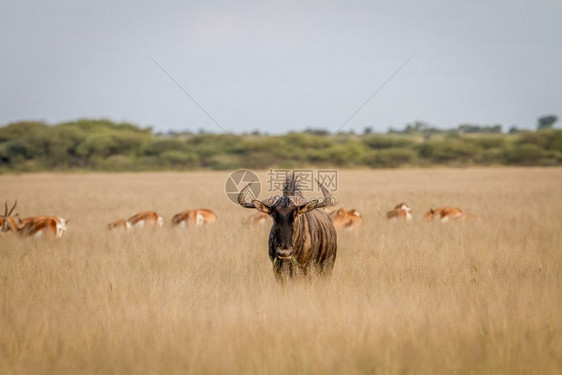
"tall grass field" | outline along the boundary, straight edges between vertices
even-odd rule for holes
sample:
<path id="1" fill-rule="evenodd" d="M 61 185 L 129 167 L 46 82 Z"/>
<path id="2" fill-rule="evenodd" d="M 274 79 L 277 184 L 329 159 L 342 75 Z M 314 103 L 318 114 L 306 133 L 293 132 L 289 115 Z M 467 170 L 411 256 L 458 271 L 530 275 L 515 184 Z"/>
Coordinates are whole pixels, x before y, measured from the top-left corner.
<path id="1" fill-rule="evenodd" d="M 268 226 L 244 226 L 244 220 L 254 212 L 229 202 L 224 191 L 229 172 L 107 174 L 44 174 L 0 175 L 0 197 L 10 203 L 17 199 L 20 217 L 51 213 L 71 220 L 63 238 L 21 238 L 10 232 L 0 235 L 0 374 L 187 374 L 308 374 L 312 373 L 355 374 L 371 373 L 392 374 L 562 374 L 562 168 L 469 168 L 465 169 L 427 169 L 339 171 L 337 196 L 340 206 L 359 209 L 365 220 L 360 231 L 338 233 L 338 254 L 332 278 L 297 280 L 284 286 L 276 281 L 267 252 Z M 106 224 L 144 210 L 154 210 L 166 220 L 163 228 L 109 233 Z M 218 214 L 218 223 L 210 227 L 177 229 L 171 227 L 171 216 L 187 208 L 210 208 Z M 440 206 L 456 206 L 479 217 L 479 222 L 426 223 L 420 219 L 427 210 Z M 385 214 L 401 201 L 412 207 L 413 223 L 388 223 Z M 257 172 L 265 186 L 267 172 Z"/>

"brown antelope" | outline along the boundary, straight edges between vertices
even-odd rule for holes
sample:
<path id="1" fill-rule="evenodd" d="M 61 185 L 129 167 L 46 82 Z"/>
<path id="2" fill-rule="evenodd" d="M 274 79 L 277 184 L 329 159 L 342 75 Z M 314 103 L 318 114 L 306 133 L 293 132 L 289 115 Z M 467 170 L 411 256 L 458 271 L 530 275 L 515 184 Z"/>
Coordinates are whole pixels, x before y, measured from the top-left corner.
<path id="1" fill-rule="evenodd" d="M 335 211 L 332 211 L 329 216 L 331 219 L 335 228 L 338 230 L 343 227 L 345 223 L 347 220 L 347 210 L 343 207 Z"/>
<path id="2" fill-rule="evenodd" d="M 135 214 L 126 221 L 134 228 L 144 228 L 145 226 L 154 228 L 163 226 L 163 219 L 156 212 L 152 211 L 146 211 Z"/>
<path id="3" fill-rule="evenodd" d="M 24 226 L 31 227 L 34 225 L 36 226 L 46 222 L 51 223 L 55 223 L 55 231 L 56 237 L 62 237 L 63 232 L 67 230 L 67 225 L 70 221 L 69 219 L 65 219 L 61 217 L 49 215 L 43 215 L 28 217 L 20 220 L 16 214 L 16 217 L 19 223 Z M 36 235 L 41 235 L 38 231 Z"/>
<path id="4" fill-rule="evenodd" d="M 163 226 L 163 219 L 156 212 L 152 211 L 146 211 L 135 214 L 126 220 L 127 221 L 121 219 L 107 225 L 108 230 L 123 229 L 128 230 L 134 228 L 139 228 L 150 227 L 154 228 Z"/>
<path id="5" fill-rule="evenodd" d="M 460 216 L 455 218 L 454 220 L 457 221 L 464 221 L 475 222 L 479 221 L 479 218 L 475 215 L 471 213 L 464 213 Z"/>
<path id="6" fill-rule="evenodd" d="M 264 212 L 258 211 L 252 215 L 248 218 L 246 222 L 250 224 L 257 225 L 263 225 L 270 221 L 270 216 Z"/>
<path id="7" fill-rule="evenodd" d="M 361 214 L 355 209 L 347 210 L 343 207 L 335 211 L 334 211 L 329 215 L 334 225 L 337 230 L 342 229 L 352 230 L 360 227 L 363 223 L 363 219 Z"/>
<path id="8" fill-rule="evenodd" d="M 345 228 L 351 230 L 361 227 L 363 223 L 363 218 L 361 214 L 355 209 L 352 209 L 348 211 L 348 220 L 345 225 Z"/>
<path id="9" fill-rule="evenodd" d="M 428 222 L 434 221 L 438 221 L 442 223 L 445 223 L 449 221 L 478 221 L 478 217 L 476 215 L 468 213 L 464 213 L 462 209 L 455 207 L 440 207 L 442 208 L 430 209 L 424 216 L 424 220 Z"/>
<path id="10" fill-rule="evenodd" d="M 116 230 L 120 229 L 127 230 L 131 228 L 131 224 L 127 221 L 123 219 L 120 219 L 116 221 L 108 224 L 107 225 L 107 229 L 110 230 Z"/>
<path id="11" fill-rule="evenodd" d="M 411 208 L 405 203 L 401 203 L 397 205 L 396 205 L 392 211 L 388 211 L 386 215 L 388 220 L 392 221 L 393 222 L 402 221 L 406 221 L 408 222 L 413 220 L 413 218 L 411 212 Z"/>
<path id="12" fill-rule="evenodd" d="M 206 209 L 194 209 L 192 210 L 186 210 L 182 212 L 175 215 L 172 219 L 172 225 L 184 227 L 189 226 L 201 226 L 207 224 L 214 224 L 218 219 L 216 214 L 212 210 Z"/>
<path id="13" fill-rule="evenodd" d="M 335 207 L 329 206 L 324 208 L 324 210 L 330 217 L 335 211 Z"/>
<path id="14" fill-rule="evenodd" d="M 428 222 L 432 222 L 435 219 L 439 218 L 441 212 L 444 208 L 442 207 L 440 208 L 434 208 L 436 209 L 430 208 L 430 210 L 429 211 L 425 213 L 423 217 L 424 221 Z"/>
<path id="15" fill-rule="evenodd" d="M 10 216 L 17 204 L 17 200 L 13 206 L 9 211 L 6 202 L 5 205 L 5 213 L 2 222 L 2 232 L 12 231 L 23 237 L 39 237 L 46 233 L 52 233 L 55 237 L 60 238 L 66 230 L 68 221 L 63 218 L 55 216 L 40 216 L 28 217 L 23 219 L 19 219 L 18 214 Z"/>

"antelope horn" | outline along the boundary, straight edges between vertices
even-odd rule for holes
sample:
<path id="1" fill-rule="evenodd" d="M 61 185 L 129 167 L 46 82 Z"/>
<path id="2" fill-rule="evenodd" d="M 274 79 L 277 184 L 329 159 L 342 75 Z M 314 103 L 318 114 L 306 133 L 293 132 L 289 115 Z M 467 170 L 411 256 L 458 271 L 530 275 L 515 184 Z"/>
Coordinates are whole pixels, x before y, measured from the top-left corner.
<path id="1" fill-rule="evenodd" d="M 329 206 L 334 206 L 336 203 L 336 198 L 332 196 L 328 190 L 316 179 L 316 181 L 318 184 L 323 194 L 324 198 L 323 202 L 317 204 L 315 208 L 321 208 Z"/>
<path id="2" fill-rule="evenodd" d="M 8 216 L 8 210 L 7 201 L 5 201 L 5 212 L 3 216 L 6 217 Z"/>
<path id="3" fill-rule="evenodd" d="M 10 216 L 12 212 L 13 212 L 16 207 L 17 203 L 17 200 L 16 200 L 13 206 L 10 210 L 6 216 Z M 6 207 L 7 209 L 7 206 Z"/>
<path id="4" fill-rule="evenodd" d="M 241 190 L 238 196 L 238 202 L 242 207 L 249 208 L 256 208 L 254 204 L 252 203 L 245 202 L 246 195 L 248 190 L 253 182 L 254 181 L 252 181 Z"/>

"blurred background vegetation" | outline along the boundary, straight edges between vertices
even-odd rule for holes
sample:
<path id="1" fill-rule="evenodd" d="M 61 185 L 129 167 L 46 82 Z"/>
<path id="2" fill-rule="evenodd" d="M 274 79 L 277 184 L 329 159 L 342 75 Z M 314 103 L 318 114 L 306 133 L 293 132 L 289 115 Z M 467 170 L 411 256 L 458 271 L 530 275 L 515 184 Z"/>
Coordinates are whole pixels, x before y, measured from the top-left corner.
<path id="1" fill-rule="evenodd" d="M 281 135 L 270 135 L 254 132 L 250 134 L 232 135 L 210 133 L 172 132 L 164 134 L 128 123 L 117 123 L 109 120 L 85 119 L 52 125 L 41 122 L 17 122 L 0 127 L 0 173 L 19 172 L 89 170 L 102 171 L 199 170 L 203 169 L 224 170 L 242 168 L 259 169 L 276 168 L 328 167 L 351 168 L 393 168 L 407 166 L 447 165 L 452 166 L 487 165 L 562 166 L 562 131 L 554 128 L 558 117 L 550 115 L 538 118 L 536 131 L 522 131 L 514 127 L 504 133 L 500 125 L 486 126 L 463 124 L 452 130 L 437 129 L 423 122 L 410 123 L 402 130 L 391 129 L 385 134 L 375 133 L 368 127 L 361 134 L 349 133 L 332 134 L 325 130 L 313 129 Z"/>

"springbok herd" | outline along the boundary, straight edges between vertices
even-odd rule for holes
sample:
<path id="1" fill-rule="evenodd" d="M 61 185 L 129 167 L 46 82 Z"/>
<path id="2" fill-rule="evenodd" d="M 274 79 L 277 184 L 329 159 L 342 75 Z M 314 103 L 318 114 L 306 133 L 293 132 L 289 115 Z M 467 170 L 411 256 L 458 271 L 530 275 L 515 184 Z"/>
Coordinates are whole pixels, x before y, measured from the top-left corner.
<path id="1" fill-rule="evenodd" d="M 306 275 L 310 273 L 327 276 L 332 273 L 337 253 L 337 232 L 343 230 L 357 230 L 363 225 L 363 216 L 355 209 L 348 210 L 344 208 L 334 209 L 335 200 L 321 183 L 317 181 L 323 196 L 322 200 L 305 198 L 299 185 L 298 177 L 292 175 L 284 184 L 282 196 L 277 196 L 264 200 L 255 199 L 247 201 L 250 183 L 238 193 L 238 202 L 241 207 L 257 210 L 246 220 L 247 224 L 264 224 L 269 221 L 271 225 L 268 243 L 268 254 L 273 266 L 274 273 L 278 280 L 283 281 L 296 275 Z M 12 231 L 23 237 L 39 236 L 50 233 L 59 239 L 67 228 L 68 220 L 55 216 L 36 216 L 20 219 L 17 213 L 12 216 L 17 204 L 17 200 L 10 210 L 6 201 L 4 214 L 1 218 L 2 232 Z M 145 211 L 135 214 L 126 220 L 120 219 L 107 225 L 107 230 L 126 230 L 163 227 L 164 219 L 153 211 Z M 173 227 L 198 227 L 216 223 L 218 218 L 211 209 L 194 209 L 181 212 L 173 216 L 171 222 Z M 477 217 L 454 207 L 443 207 L 431 210 L 422 217 L 428 222 L 437 221 L 443 223 L 450 221 L 477 221 Z M 400 203 L 386 215 L 388 220 L 394 222 L 400 221 L 409 222 L 413 220 L 411 209 L 406 203 Z"/>
<path id="2" fill-rule="evenodd" d="M 32 216 L 21 219 L 17 213 L 12 216 L 17 204 L 17 200 L 9 210 L 6 201 L 4 215 L 0 217 L 0 225 L 3 232 L 11 231 L 23 237 L 39 237 L 45 234 L 52 234 L 59 239 L 67 229 L 68 220 L 57 216 L 46 215 Z M 108 230 L 128 230 L 144 228 L 153 228 L 162 227 L 164 223 L 163 218 L 153 211 L 144 211 L 136 214 L 127 219 L 120 219 L 106 225 Z M 217 223 L 218 216 L 211 210 L 202 208 L 183 211 L 173 216 L 171 220 L 172 226 L 181 228 L 202 226 Z M 331 219 L 336 230 L 358 230 L 363 225 L 363 217 L 360 212 L 355 209 L 348 210 L 342 207 L 338 209 L 331 207 L 324 207 L 325 211 Z M 473 214 L 464 212 L 458 207 L 442 207 L 428 210 L 424 215 L 422 219 L 427 222 L 438 222 L 445 223 L 449 221 L 478 221 L 478 217 Z M 385 214 L 389 222 L 413 222 L 412 209 L 405 203 L 400 203 Z M 270 214 L 259 211 L 247 218 L 246 223 L 250 225 L 264 225 L 272 222 Z"/>

